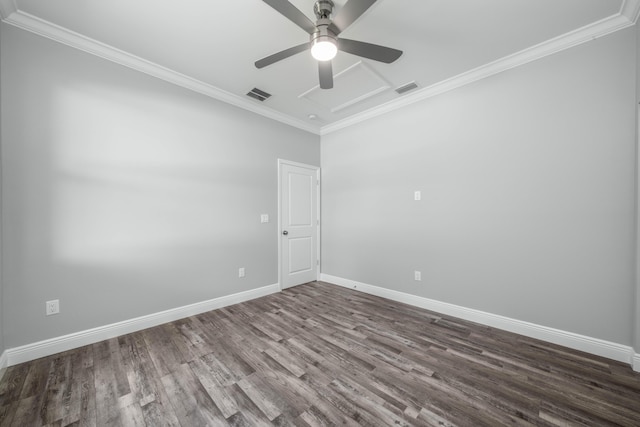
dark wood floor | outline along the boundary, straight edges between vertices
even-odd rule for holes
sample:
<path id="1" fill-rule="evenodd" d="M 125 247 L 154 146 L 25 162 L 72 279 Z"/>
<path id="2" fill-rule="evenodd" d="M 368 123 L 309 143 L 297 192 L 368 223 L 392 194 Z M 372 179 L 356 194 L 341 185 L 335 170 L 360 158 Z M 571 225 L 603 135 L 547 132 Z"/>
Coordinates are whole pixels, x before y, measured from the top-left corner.
<path id="1" fill-rule="evenodd" d="M 203 314 L 8 368 L 0 385 L 0 426 L 72 425 L 191 426 L 327 425 L 415 426 L 574 426 L 640 426 L 640 376 L 627 365 L 327 284 L 311 283 L 252 301 Z"/>

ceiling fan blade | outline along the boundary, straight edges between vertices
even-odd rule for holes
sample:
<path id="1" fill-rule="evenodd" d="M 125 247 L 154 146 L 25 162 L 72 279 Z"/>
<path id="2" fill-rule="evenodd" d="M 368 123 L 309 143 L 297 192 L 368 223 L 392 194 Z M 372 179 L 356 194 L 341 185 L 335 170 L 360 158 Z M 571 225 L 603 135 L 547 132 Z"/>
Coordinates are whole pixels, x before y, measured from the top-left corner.
<path id="1" fill-rule="evenodd" d="M 287 58 L 296 54 L 304 51 L 310 48 L 310 44 L 309 42 L 301 44 L 279 52 L 261 59 L 255 62 L 255 66 L 259 69 L 263 68 L 274 63 Z"/>
<path id="2" fill-rule="evenodd" d="M 281 14 L 297 25 L 308 33 L 313 34 L 316 30 L 315 24 L 304 14 L 297 8 L 287 0 L 262 0 Z"/>
<path id="3" fill-rule="evenodd" d="M 332 20 L 332 23 L 329 28 L 337 35 L 343 31 L 357 19 L 378 0 L 349 0 Z"/>
<path id="4" fill-rule="evenodd" d="M 318 61 L 319 67 L 319 80 L 321 89 L 329 89 L 333 88 L 333 79 L 332 64 L 330 60 L 326 61 Z"/>
<path id="5" fill-rule="evenodd" d="M 385 63 L 391 63 L 398 59 L 402 54 L 403 52 L 399 50 L 387 47 L 369 43 L 347 39 L 340 38 L 338 41 L 339 50 L 359 56 Z"/>

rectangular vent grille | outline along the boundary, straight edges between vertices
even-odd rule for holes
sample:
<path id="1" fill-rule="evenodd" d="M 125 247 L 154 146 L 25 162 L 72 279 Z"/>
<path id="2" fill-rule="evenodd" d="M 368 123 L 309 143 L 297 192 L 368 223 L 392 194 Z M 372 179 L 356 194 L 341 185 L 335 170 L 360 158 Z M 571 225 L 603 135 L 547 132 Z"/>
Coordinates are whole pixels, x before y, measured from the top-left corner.
<path id="1" fill-rule="evenodd" d="M 409 82 L 411 83 L 406 84 L 395 89 L 398 94 L 402 94 L 415 89 L 419 86 L 414 82 Z"/>
<path id="2" fill-rule="evenodd" d="M 272 96 L 272 95 L 268 93 L 257 88 L 252 88 L 247 94 L 247 96 L 251 97 L 258 100 L 262 102 Z"/>

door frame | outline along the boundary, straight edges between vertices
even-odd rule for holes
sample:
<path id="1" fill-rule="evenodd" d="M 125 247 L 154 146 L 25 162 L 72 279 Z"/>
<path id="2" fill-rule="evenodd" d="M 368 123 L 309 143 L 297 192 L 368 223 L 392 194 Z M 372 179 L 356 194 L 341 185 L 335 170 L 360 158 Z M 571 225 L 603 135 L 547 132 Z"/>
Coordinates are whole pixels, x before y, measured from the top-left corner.
<path id="1" fill-rule="evenodd" d="M 316 268 L 316 280 L 320 279 L 321 257 L 320 232 L 321 222 L 320 218 L 321 208 L 321 180 L 320 167 L 284 159 L 278 158 L 277 175 L 278 186 L 277 209 L 277 231 L 278 253 L 277 261 L 278 263 L 278 283 L 280 291 L 283 291 L 282 276 L 282 217 L 281 206 L 282 192 L 281 171 L 283 165 L 287 165 L 315 170 L 317 187 L 316 196 L 316 203 L 317 209 L 316 216 L 317 220 L 316 229 L 316 249 L 317 253 Z"/>

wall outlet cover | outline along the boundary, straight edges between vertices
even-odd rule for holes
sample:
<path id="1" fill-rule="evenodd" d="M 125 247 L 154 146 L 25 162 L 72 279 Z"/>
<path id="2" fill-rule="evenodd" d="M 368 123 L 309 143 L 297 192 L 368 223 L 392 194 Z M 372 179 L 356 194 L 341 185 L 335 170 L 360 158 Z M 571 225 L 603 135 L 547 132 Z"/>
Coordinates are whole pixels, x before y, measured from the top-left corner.
<path id="1" fill-rule="evenodd" d="M 48 301 L 45 303 L 46 309 L 46 314 L 47 316 L 57 314 L 60 312 L 59 305 L 59 300 L 50 300 L 52 301 Z"/>

